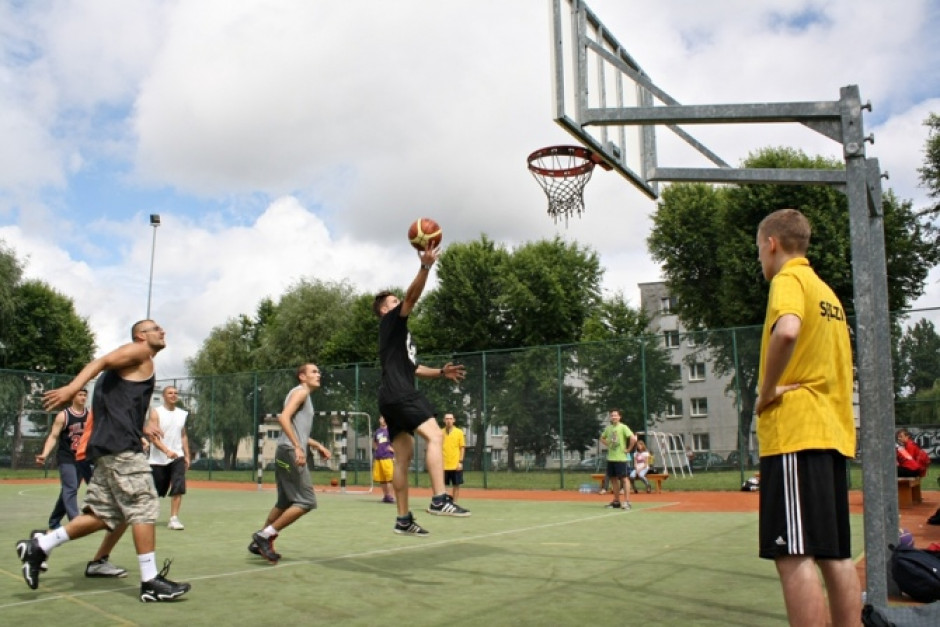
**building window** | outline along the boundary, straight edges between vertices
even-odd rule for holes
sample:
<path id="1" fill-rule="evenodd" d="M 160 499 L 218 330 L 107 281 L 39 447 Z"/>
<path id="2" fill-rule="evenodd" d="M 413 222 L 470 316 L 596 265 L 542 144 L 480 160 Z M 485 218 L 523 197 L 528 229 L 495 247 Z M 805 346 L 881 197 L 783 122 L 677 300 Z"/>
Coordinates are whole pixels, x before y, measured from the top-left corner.
<path id="1" fill-rule="evenodd" d="M 708 433 L 692 433 L 693 451 L 706 451 L 710 450 L 710 439 Z"/>
<path id="2" fill-rule="evenodd" d="M 664 331 L 664 344 L 666 348 L 679 348 L 680 344 L 680 335 L 678 329 L 673 331 Z"/>
<path id="3" fill-rule="evenodd" d="M 690 399 L 690 415 L 693 417 L 706 417 L 708 413 L 707 398 L 702 397 L 700 398 L 694 398 Z"/>
<path id="4" fill-rule="evenodd" d="M 676 304 L 676 298 L 672 296 L 668 296 L 660 298 L 660 314 L 671 314 L 675 310 Z"/>
<path id="5" fill-rule="evenodd" d="M 706 377 L 706 366 L 704 362 L 697 362 L 689 365 L 689 381 L 704 381 Z"/>
<path id="6" fill-rule="evenodd" d="M 501 434 L 501 426 L 495 424 L 490 426 L 490 434 L 493 436 L 500 436 Z"/>
<path id="7" fill-rule="evenodd" d="M 492 449 L 491 456 L 492 462 L 497 463 L 502 461 L 502 457 L 503 449 Z"/>
<path id="8" fill-rule="evenodd" d="M 682 401 L 676 398 L 672 403 L 668 405 L 665 414 L 667 419 L 673 419 L 673 420 L 682 418 Z"/>

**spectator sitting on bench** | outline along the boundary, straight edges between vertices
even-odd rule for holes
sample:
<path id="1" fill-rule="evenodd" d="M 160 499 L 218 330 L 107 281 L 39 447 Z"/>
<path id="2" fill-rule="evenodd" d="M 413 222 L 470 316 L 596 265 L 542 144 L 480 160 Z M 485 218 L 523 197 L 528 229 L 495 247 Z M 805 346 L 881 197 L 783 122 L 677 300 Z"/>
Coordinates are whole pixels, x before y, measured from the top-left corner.
<path id="1" fill-rule="evenodd" d="M 650 469 L 650 454 L 643 440 L 638 440 L 636 446 L 636 451 L 633 456 L 634 466 L 630 473 L 629 478 L 633 493 L 637 493 L 635 482 L 638 478 L 645 484 L 647 493 L 651 493 L 651 486 L 646 476 Z"/>
<path id="2" fill-rule="evenodd" d="M 922 477 L 926 475 L 927 470 L 930 460 L 929 456 L 913 440 L 909 432 L 905 429 L 899 429 L 896 434 L 897 447 L 896 451 L 897 463 L 897 473 L 898 477 Z"/>

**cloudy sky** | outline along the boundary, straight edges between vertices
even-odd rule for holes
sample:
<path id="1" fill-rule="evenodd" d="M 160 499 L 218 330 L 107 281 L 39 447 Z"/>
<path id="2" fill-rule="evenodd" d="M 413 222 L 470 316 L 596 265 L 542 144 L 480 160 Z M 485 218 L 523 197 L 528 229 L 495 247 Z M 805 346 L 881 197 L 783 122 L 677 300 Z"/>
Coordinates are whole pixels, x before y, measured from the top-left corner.
<path id="1" fill-rule="evenodd" d="M 418 264 L 404 237 L 409 222 L 424 214 L 443 224 L 446 243 L 489 237 L 510 246 L 556 235 L 596 248 L 605 268 L 605 288 L 639 304 L 637 284 L 662 278 L 644 247 L 654 204 L 615 174 L 597 170 L 585 194 L 586 215 L 557 225 L 546 215 L 546 200 L 525 166 L 525 157 L 537 147 L 573 141 L 552 119 L 549 4 L 547 0 L 370 0 L 32 1 L 0 0 L 0 237 L 26 264 L 26 277 L 42 279 L 73 299 L 94 330 L 101 353 L 127 340 L 128 325 L 146 314 L 151 253 L 155 251 L 151 315 L 167 329 L 168 348 L 158 358 L 160 377 L 178 376 L 212 328 L 241 313 L 253 313 L 261 297 L 276 297 L 301 277 L 349 281 L 362 291 L 408 284 Z M 868 150 L 891 175 L 886 185 L 921 207 L 928 201 L 918 182 L 928 112 L 940 112 L 940 3 L 936 0 L 715 0 L 707 3 L 678 0 L 590 0 L 589 6 L 660 87 L 683 104 L 838 100 L 840 87 L 854 83 L 874 106 L 863 122 L 877 140 Z M 744 132 L 696 132 L 732 166 L 760 147 L 789 143 L 815 154 L 840 157 L 839 145 L 811 133 L 777 127 Z M 940 306 L 940 273 L 934 272 L 921 306 Z M 155 249 L 149 214 L 161 214 Z"/>

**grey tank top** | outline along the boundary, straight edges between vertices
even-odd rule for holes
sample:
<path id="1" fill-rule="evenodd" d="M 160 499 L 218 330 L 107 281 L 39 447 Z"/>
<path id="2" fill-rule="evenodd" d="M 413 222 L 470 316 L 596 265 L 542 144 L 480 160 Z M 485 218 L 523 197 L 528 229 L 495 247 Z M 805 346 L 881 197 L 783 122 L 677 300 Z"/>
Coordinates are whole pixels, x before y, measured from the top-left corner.
<path id="1" fill-rule="evenodd" d="M 301 444 L 301 446 L 305 446 L 312 430 L 314 411 L 313 404 L 308 394 L 301 408 L 296 412 L 292 418 L 292 424 L 296 438 Z M 287 434 L 282 432 L 277 441 L 278 448 L 294 448 Z M 296 386 L 287 395 L 284 402 L 285 406 L 291 394 L 302 386 Z"/>

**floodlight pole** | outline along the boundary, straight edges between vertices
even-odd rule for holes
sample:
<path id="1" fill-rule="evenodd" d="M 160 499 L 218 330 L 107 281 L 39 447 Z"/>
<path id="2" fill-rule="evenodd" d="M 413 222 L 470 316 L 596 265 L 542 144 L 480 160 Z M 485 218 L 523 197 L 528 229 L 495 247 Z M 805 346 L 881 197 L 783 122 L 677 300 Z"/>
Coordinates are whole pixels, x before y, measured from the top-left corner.
<path id="1" fill-rule="evenodd" d="M 146 314 L 146 319 L 150 319 L 151 306 L 152 288 L 155 251 L 156 237 L 157 229 L 161 223 L 161 219 L 159 214 L 150 214 L 150 226 L 153 227 L 153 233 L 151 255 L 150 269 L 148 287 L 148 294 Z"/>

